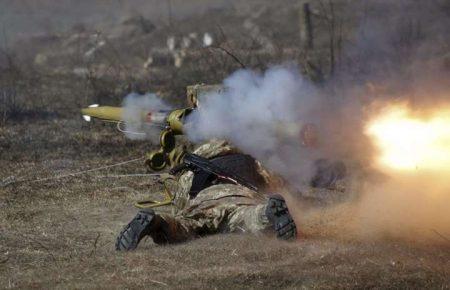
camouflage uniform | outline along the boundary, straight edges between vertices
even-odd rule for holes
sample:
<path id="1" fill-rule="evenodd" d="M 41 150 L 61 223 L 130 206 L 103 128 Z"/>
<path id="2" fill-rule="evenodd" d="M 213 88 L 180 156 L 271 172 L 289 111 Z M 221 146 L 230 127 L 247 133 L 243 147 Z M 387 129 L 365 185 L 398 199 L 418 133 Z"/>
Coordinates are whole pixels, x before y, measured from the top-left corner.
<path id="1" fill-rule="evenodd" d="M 186 208 L 179 211 L 176 215 L 162 214 L 160 216 L 168 225 L 166 234 L 168 242 L 180 242 L 195 237 L 222 232 L 245 232 L 258 233 L 268 228 L 270 224 L 265 214 L 267 199 L 261 194 L 239 185 L 229 184 L 217 184 L 209 187 L 199 192 L 197 196 L 188 202 Z"/>
<path id="2" fill-rule="evenodd" d="M 117 239 L 116 250 L 131 250 L 135 248 L 144 235 L 150 235 L 157 244 L 182 242 L 197 237 L 215 233 L 236 232 L 260 233 L 265 232 L 277 233 L 278 238 L 289 239 L 295 237 L 296 232 L 294 223 L 281 196 L 269 198 L 264 193 L 255 191 L 243 186 L 235 184 L 217 184 L 204 188 L 192 199 L 189 194 L 194 178 L 194 172 L 187 170 L 180 175 L 177 182 L 177 189 L 171 193 L 175 195 L 174 204 L 174 210 L 172 214 L 156 214 L 152 211 L 148 212 L 140 211 L 134 219 L 122 230 Z M 197 148 L 193 153 L 205 158 L 211 158 L 239 152 L 224 141 L 213 140 Z M 257 171 L 267 186 L 276 179 L 257 162 Z"/>
<path id="3" fill-rule="evenodd" d="M 254 191 L 243 186 L 234 184 L 221 184 L 213 185 L 202 190 L 191 200 L 189 193 L 193 180 L 195 174 L 191 171 L 186 171 L 178 178 L 178 189 L 173 193 L 175 196 L 173 213 L 160 215 L 169 225 L 169 242 L 182 241 L 195 237 L 222 232 L 244 232 L 257 233 L 266 230 L 270 225 L 265 213 L 267 198 L 263 193 Z M 215 157 L 239 152 L 236 149 L 229 145 L 226 141 L 218 140 L 213 140 L 198 147 L 193 153 L 208 159 Z M 270 175 L 259 165 L 259 171 L 264 178 Z"/>

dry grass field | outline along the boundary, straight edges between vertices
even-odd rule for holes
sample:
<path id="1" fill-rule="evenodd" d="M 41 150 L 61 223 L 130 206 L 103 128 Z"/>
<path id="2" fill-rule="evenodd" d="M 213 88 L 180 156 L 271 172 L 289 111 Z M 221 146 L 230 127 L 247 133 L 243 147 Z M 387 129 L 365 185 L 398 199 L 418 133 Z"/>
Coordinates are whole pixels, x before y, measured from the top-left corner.
<path id="1" fill-rule="evenodd" d="M 450 251 L 447 245 L 437 246 L 421 243 L 415 244 L 391 240 L 363 241 L 348 239 L 342 240 L 324 236 L 307 236 L 290 243 L 265 238 L 242 235 L 217 235 L 178 245 L 158 246 L 146 239 L 135 253 L 117 253 L 114 249 L 114 239 L 121 228 L 136 212 L 131 203 L 151 194 L 157 186 L 153 180 L 144 178 L 103 178 L 106 174 L 145 173 L 142 161 L 79 176 L 33 183 L 19 183 L 0 188 L 0 288 L 126 288 L 241 289 L 361 288 L 398 288 L 447 289 L 450 284 Z M 3 180 L 33 179 L 57 176 L 141 157 L 141 152 L 149 149 L 145 142 L 131 142 L 115 132 L 112 127 L 99 125 L 89 128 L 79 120 L 56 119 L 11 125 L 2 128 L 0 144 L 2 150 L 0 175 Z"/>
<path id="2" fill-rule="evenodd" d="M 31 31 L 8 33 L 9 41 L 0 43 L 0 98 L 0 289 L 138 289 L 303 289 L 362 288 L 389 289 L 450 289 L 450 249 L 448 237 L 438 237 L 440 245 L 389 239 L 363 240 L 330 236 L 325 233 L 302 235 L 297 241 L 288 243 L 268 238 L 243 235 L 215 235 L 177 245 L 157 246 L 147 238 L 134 253 L 119 253 L 114 250 L 115 236 L 136 212 L 132 204 L 143 197 L 156 196 L 159 186 L 154 179 L 143 177 L 110 178 L 105 175 L 146 173 L 142 159 L 124 165 L 62 178 L 57 177 L 144 157 L 144 153 L 155 147 L 147 141 L 129 140 L 110 124 L 84 122 L 79 115 L 79 108 L 98 102 L 105 105 L 119 105 L 123 97 L 131 91 L 156 92 L 175 105 L 184 104 L 184 88 L 192 83 L 217 83 L 241 65 L 259 69 L 290 60 L 299 63 L 312 80 L 320 82 L 330 74 L 330 19 L 344 19 L 342 1 L 313 1 L 317 11 L 331 13 L 318 22 L 316 49 L 307 59 L 298 42 L 298 5 L 285 0 L 276 7 L 268 1 L 250 1 L 248 5 L 234 1 L 237 8 L 230 13 L 223 1 L 213 1 L 203 18 L 194 13 L 207 1 L 192 1 L 194 6 L 182 1 L 173 1 L 173 24 L 154 17 L 167 14 L 167 6 L 157 6 L 164 12 L 158 13 L 141 1 L 129 1 L 132 5 L 125 5 L 129 14 L 110 9 L 101 26 L 91 26 L 105 3 L 101 1 L 82 1 L 88 10 L 90 2 L 98 3 L 89 15 L 78 9 L 63 30 Z M 201 47 L 188 50 L 182 66 L 164 65 L 143 66 L 149 57 L 161 54 L 155 47 L 165 47 L 167 34 L 184 35 L 195 29 L 204 34 L 205 27 L 214 31 L 218 47 L 206 49 Z M 52 5 L 43 0 L 41 9 L 27 0 L 22 8 L 17 2 L 0 0 L 0 8 L 10 9 L 11 15 L 40 17 L 39 11 Z M 348 30 L 355 22 L 337 22 L 333 32 L 333 61 L 346 61 L 340 54 Z M 152 28 L 133 5 L 142 5 L 143 10 L 156 25 Z M 55 6 L 55 18 L 51 24 L 53 28 L 61 23 L 61 6 Z M 28 31 L 35 18 L 31 17 L 14 28 Z M 6 24 L 13 28 L 14 20 L 2 14 Z M 266 50 L 266 38 L 275 43 L 275 48 Z M 77 25 L 76 20 L 83 15 L 85 24 Z M 448 4 L 437 1 L 449 13 Z M 77 1 L 66 1 L 69 8 Z"/>

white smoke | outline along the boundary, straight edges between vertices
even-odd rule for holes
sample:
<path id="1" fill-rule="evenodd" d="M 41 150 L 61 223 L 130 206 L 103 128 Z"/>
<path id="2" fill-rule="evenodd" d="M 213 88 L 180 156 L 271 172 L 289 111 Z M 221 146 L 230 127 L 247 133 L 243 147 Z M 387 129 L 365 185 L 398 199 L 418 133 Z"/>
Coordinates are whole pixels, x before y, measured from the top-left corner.
<path id="1" fill-rule="evenodd" d="M 323 107 L 324 100 L 315 86 L 299 74 L 297 70 L 291 67 L 282 67 L 278 66 L 261 73 L 249 70 L 239 70 L 224 80 L 223 84 L 226 89 L 222 92 L 204 95 L 199 101 L 199 109 L 189 116 L 186 132 L 189 139 L 195 142 L 202 141 L 212 138 L 226 139 L 243 151 L 262 161 L 264 165 L 284 176 L 299 187 L 310 179 L 312 172 L 312 164 L 321 155 L 320 151 L 303 146 L 300 135 L 303 125 L 313 123 L 320 123 L 315 113 Z"/>
<path id="2" fill-rule="evenodd" d="M 154 142 L 157 142 L 161 128 L 153 124 L 145 122 L 146 114 L 149 112 L 153 112 L 163 110 L 169 110 L 172 108 L 168 105 L 155 94 L 149 93 L 142 95 L 135 93 L 131 93 L 125 97 L 123 104 L 124 111 L 122 116 L 125 124 L 125 133 L 128 138 L 136 140 L 150 139 Z"/>

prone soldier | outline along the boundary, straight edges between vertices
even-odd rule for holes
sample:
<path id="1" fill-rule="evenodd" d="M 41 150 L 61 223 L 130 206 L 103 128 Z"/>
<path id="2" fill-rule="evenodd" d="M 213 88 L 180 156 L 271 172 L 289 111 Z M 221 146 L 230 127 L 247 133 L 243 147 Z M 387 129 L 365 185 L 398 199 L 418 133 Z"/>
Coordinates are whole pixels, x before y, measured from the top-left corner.
<path id="1" fill-rule="evenodd" d="M 221 169 L 220 173 L 207 171 L 203 168 L 192 166 L 188 168 L 182 168 L 177 174 L 178 189 L 174 194 L 174 202 L 176 210 L 174 214 L 159 214 L 151 210 L 141 210 L 120 233 L 115 244 L 117 250 L 134 250 L 144 236 L 150 236 L 156 244 L 176 243 L 211 234 L 220 233 L 242 232 L 255 234 L 260 233 L 271 233 L 281 239 L 287 240 L 295 238 L 297 233 L 295 224 L 282 196 L 266 194 L 264 190 L 269 188 L 271 176 L 260 164 L 250 156 L 241 153 L 225 141 L 219 140 L 213 140 L 198 147 L 193 153 L 202 158 L 214 168 Z M 241 184 L 235 180 L 236 176 L 240 176 Z"/>

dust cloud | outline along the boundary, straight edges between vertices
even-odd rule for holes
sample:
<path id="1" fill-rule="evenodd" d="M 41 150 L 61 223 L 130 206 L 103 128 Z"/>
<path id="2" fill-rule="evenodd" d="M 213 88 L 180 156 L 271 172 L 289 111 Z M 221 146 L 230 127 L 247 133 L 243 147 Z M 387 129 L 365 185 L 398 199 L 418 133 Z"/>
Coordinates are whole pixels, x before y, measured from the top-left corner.
<path id="1" fill-rule="evenodd" d="M 294 216 L 303 237 L 322 237 L 346 240 L 380 240 L 387 239 L 429 244 L 430 243 L 448 245 L 450 231 L 449 194 L 448 176 L 440 176 L 424 174 L 420 176 L 397 176 L 393 174 L 386 180 L 377 184 L 369 184 L 362 190 L 358 199 L 344 202 L 325 207 L 314 207 L 306 206 L 291 197 L 291 204 L 295 205 L 293 208 Z"/>

